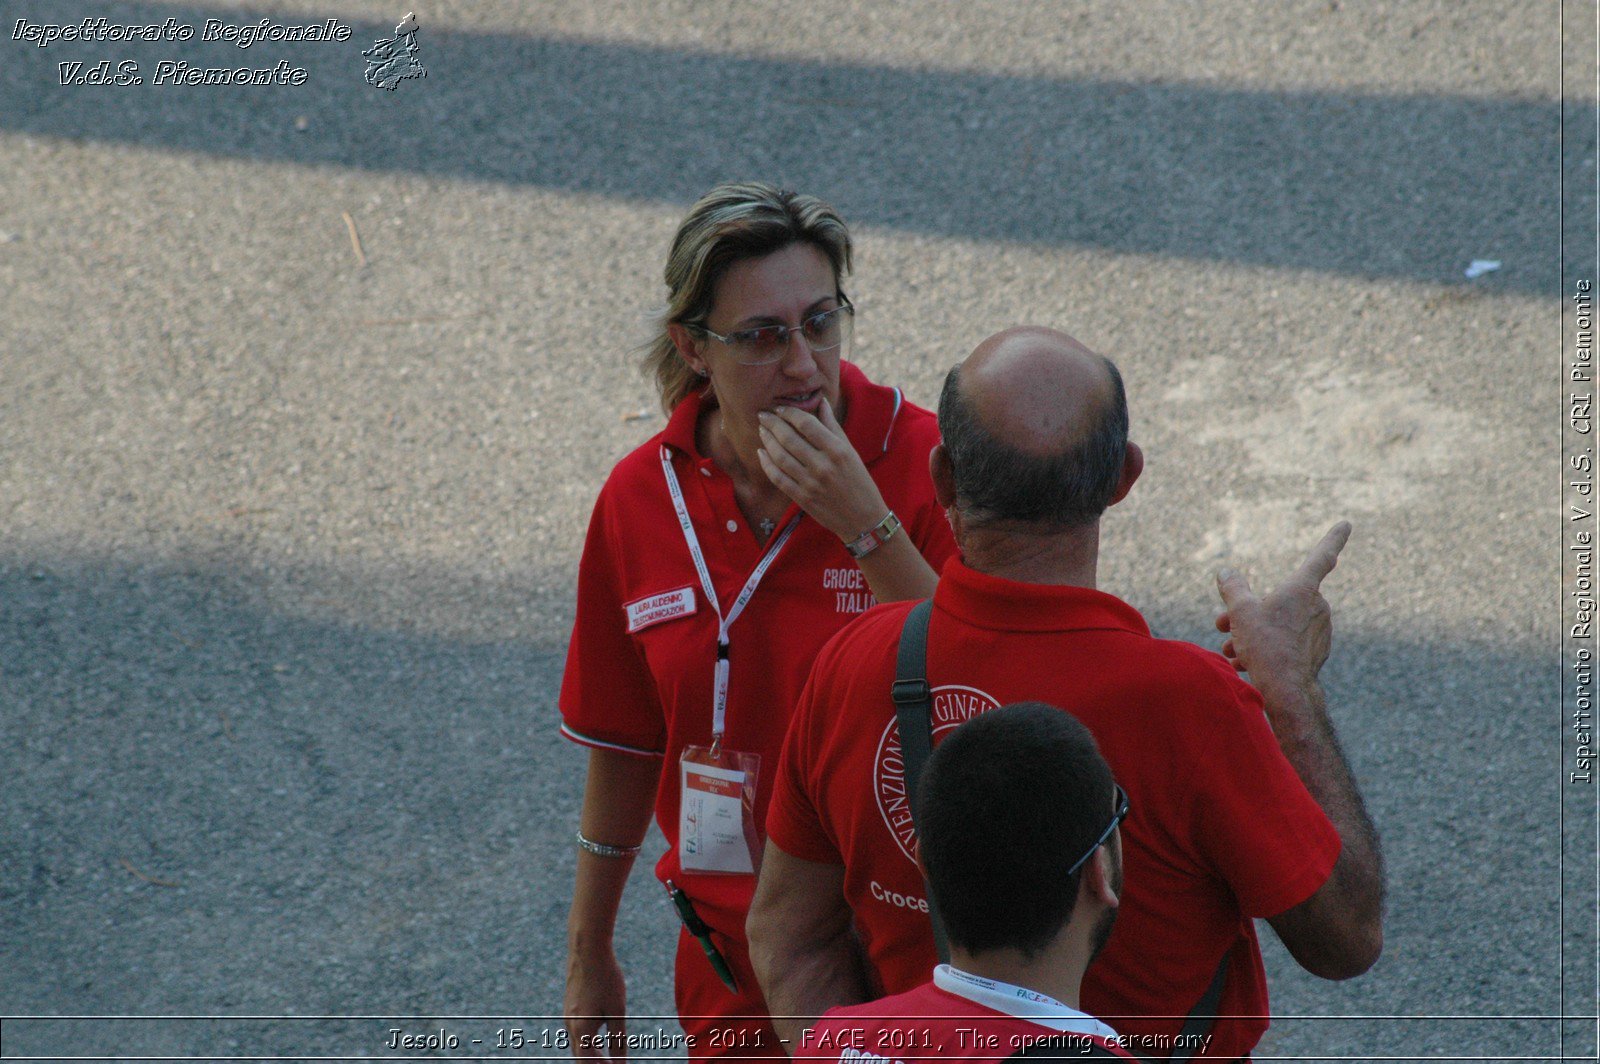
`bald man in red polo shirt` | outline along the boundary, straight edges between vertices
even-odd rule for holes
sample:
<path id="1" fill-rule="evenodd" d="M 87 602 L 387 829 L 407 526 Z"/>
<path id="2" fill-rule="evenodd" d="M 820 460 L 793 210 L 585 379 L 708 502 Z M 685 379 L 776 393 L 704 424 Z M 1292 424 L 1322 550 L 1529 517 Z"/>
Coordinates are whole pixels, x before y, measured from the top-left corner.
<path id="1" fill-rule="evenodd" d="M 1328 608 L 1318 590 L 1350 532 L 1337 524 L 1288 582 L 1262 598 L 1236 573 L 1221 574 L 1223 656 L 1185 642 L 1154 639 L 1136 609 L 1095 587 L 1100 516 L 1130 490 L 1144 466 L 1140 448 L 1127 440 L 1126 398 L 1115 366 L 1060 332 L 1024 327 L 991 337 L 949 375 L 938 413 L 943 442 L 931 456 L 935 496 L 948 513 L 961 554 L 944 568 L 935 594 L 926 652 L 933 740 L 975 714 L 1015 701 L 1039 700 L 1063 707 L 1088 726 L 1133 806 L 1124 831 L 1126 881 L 1115 934 L 1083 980 L 1083 1009 L 1110 1021 L 1139 1055 L 1168 1057 L 1191 1010 L 1221 1015 L 1204 1040 L 1204 1056 L 1227 1059 L 1246 1055 L 1267 1027 L 1268 995 L 1253 920 L 1266 919 L 1299 963 L 1317 976 L 1342 980 L 1366 971 L 1381 952 L 1382 870 L 1377 837 L 1335 737 L 1317 677 L 1332 642 Z M 891 690 L 902 627 L 911 602 L 871 610 L 832 639 L 818 656 L 786 740 L 768 818 L 769 844 L 748 922 L 751 958 L 780 1034 L 794 1040 L 823 1010 L 905 991 L 927 980 L 936 960 Z"/>

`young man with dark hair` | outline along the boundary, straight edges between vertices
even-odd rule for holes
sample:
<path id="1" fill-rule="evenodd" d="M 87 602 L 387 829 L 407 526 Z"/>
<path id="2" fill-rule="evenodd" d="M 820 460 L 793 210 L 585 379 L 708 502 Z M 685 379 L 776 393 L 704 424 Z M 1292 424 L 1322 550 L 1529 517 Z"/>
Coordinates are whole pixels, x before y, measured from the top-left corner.
<path id="1" fill-rule="evenodd" d="M 971 719 L 954 730 L 929 758 L 918 799 L 919 860 L 949 938 L 951 962 L 935 969 L 931 981 L 892 998 L 831 1010 L 803 1037 L 795 1057 L 861 1061 L 869 1054 L 910 1064 L 935 1060 L 996 1061 L 1049 1037 L 1061 1055 L 1128 1057 L 1112 1028 L 1077 1009 L 1083 973 L 1110 933 L 1122 887 L 1120 825 L 1130 809 L 1086 727 L 1064 711 L 1042 703 L 1021 701 Z"/>

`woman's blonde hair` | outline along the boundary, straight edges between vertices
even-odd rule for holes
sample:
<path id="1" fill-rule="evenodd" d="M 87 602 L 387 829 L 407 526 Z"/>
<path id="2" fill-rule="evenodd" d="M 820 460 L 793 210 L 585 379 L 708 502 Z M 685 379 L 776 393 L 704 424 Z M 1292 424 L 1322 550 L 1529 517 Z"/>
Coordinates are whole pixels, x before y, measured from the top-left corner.
<path id="1" fill-rule="evenodd" d="M 711 311 L 715 284 L 734 262 L 766 256 L 801 241 L 816 246 L 829 258 L 837 282 L 850 271 L 851 243 L 846 225 L 832 207 L 815 197 L 782 190 L 763 183 L 732 183 L 716 186 L 693 206 L 674 237 L 664 274 L 669 295 L 666 309 L 658 321 L 658 333 L 648 344 L 642 366 L 655 380 L 663 409 L 669 413 L 696 386 L 697 376 L 678 353 L 668 332 L 668 324 L 702 325 Z"/>

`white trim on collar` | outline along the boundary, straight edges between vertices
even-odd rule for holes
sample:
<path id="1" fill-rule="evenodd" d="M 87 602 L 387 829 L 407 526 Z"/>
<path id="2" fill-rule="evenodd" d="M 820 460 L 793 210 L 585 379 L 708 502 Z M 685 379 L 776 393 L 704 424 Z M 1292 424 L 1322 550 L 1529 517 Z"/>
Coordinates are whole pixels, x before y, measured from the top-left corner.
<path id="1" fill-rule="evenodd" d="M 933 982 L 938 988 L 1004 1014 L 1029 1020 L 1060 1033 L 1091 1035 L 1114 1040 L 1118 1038 L 1117 1031 L 1097 1019 L 1045 995 L 1015 985 L 970 974 L 942 963 L 933 971 Z"/>
<path id="2" fill-rule="evenodd" d="M 903 402 L 903 394 L 899 387 L 894 387 L 894 406 L 889 421 L 889 427 L 882 442 L 881 452 L 886 453 L 889 448 L 890 439 L 894 430 L 894 426 Z"/>

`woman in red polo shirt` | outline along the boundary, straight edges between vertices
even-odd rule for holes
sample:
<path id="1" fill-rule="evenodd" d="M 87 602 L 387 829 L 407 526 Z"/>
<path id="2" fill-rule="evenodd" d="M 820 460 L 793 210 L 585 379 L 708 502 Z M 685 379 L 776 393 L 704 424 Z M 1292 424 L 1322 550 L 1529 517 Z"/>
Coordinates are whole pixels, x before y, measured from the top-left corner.
<path id="1" fill-rule="evenodd" d="M 625 1040 L 625 983 L 611 942 L 621 892 L 653 811 L 670 847 L 656 868 L 688 923 L 680 937 L 675 968 L 676 1001 L 692 1058 L 781 1054 L 748 961 L 743 926 L 753 888 L 772 776 L 788 721 L 814 656 L 829 637 L 875 602 L 927 596 L 955 544 L 932 491 L 927 458 L 939 435 L 932 413 L 904 401 L 898 390 L 873 384 L 847 360 L 855 310 L 840 286 L 850 264 L 851 240 L 837 213 L 819 200 L 758 184 L 719 185 L 698 202 L 678 230 L 665 270 L 669 306 L 646 360 L 670 419 L 664 430 L 618 462 L 596 501 L 579 570 L 577 614 L 560 699 L 564 735 L 590 748 L 569 939 L 565 1012 L 575 1054 L 594 1057 L 658 1046 Z"/>

